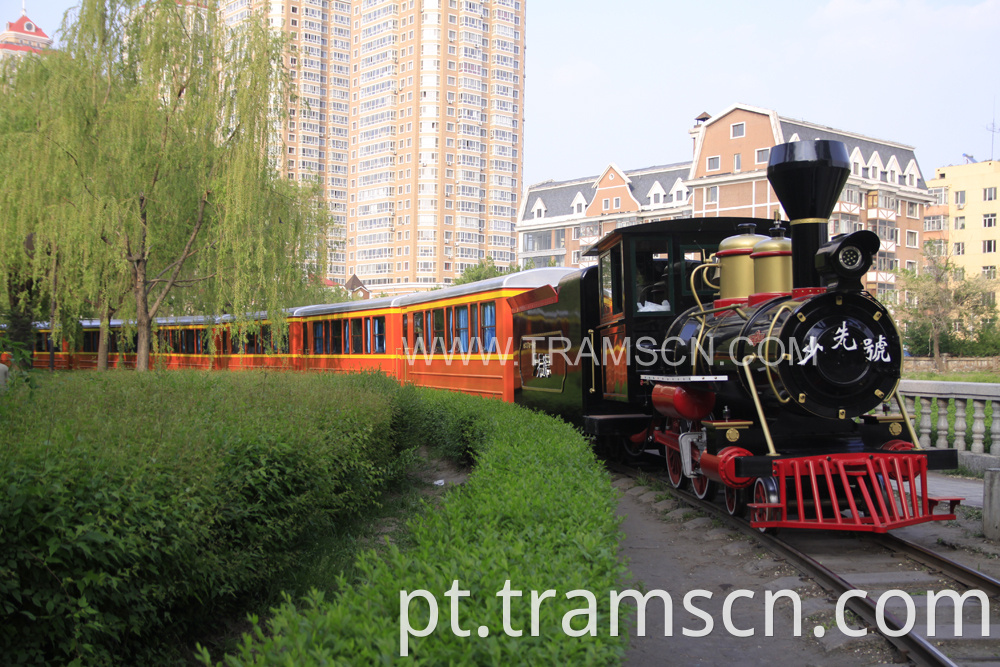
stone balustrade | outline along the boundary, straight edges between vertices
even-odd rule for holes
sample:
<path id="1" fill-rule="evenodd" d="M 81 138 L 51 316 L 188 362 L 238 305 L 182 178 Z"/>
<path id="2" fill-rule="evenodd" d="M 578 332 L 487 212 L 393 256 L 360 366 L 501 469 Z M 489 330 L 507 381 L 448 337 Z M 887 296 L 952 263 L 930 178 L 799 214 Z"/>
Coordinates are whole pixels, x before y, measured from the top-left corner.
<path id="1" fill-rule="evenodd" d="M 898 389 L 904 397 L 906 408 L 914 423 L 922 447 L 953 447 L 961 451 L 969 451 L 975 454 L 987 453 L 1000 456 L 1000 384 L 965 382 L 949 382 L 902 380 Z M 949 437 L 949 421 L 948 406 L 954 403 L 954 437 Z M 986 405 L 991 404 L 991 415 L 989 429 L 989 450 L 986 449 L 987 423 Z M 937 399 L 935 408 L 931 399 Z M 971 420 L 971 432 L 968 426 Z"/>

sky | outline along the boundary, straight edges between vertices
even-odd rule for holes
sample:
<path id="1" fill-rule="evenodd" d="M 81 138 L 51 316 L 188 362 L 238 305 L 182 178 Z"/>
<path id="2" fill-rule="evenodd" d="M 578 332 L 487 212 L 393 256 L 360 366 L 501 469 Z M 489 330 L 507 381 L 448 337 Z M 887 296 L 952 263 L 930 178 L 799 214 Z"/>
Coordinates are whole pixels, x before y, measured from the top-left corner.
<path id="1" fill-rule="evenodd" d="M 714 116 L 737 102 L 774 110 L 780 115 L 914 147 L 924 178 L 933 178 L 935 168 L 964 162 L 963 153 L 981 161 L 1000 157 L 1000 126 L 996 119 L 1000 82 L 1000 55 L 995 48 L 1000 30 L 1000 0 L 631 0 L 614 4 L 604 0 L 520 0 L 527 3 L 525 65 L 523 185 L 599 175 L 611 161 L 626 170 L 689 161 L 692 155 L 691 126 L 702 111 Z M 53 37 L 65 11 L 79 0 L 26 0 L 28 16 Z M 21 0 L 0 0 L 0 22 L 17 20 L 21 11 Z"/>

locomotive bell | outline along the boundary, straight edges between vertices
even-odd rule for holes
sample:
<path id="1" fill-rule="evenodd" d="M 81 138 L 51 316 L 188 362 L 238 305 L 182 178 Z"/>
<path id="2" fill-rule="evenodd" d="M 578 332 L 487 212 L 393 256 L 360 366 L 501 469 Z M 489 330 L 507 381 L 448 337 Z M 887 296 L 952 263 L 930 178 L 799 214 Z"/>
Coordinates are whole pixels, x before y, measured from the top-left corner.
<path id="1" fill-rule="evenodd" d="M 770 183 L 790 219 L 793 269 L 793 287 L 798 288 L 823 286 L 814 262 L 816 253 L 827 241 L 828 220 L 851 170 L 847 147 L 840 141 L 814 140 L 781 144 L 771 149 L 767 172 Z"/>
<path id="2" fill-rule="evenodd" d="M 751 256 L 753 261 L 754 277 L 754 285 L 756 293 L 788 293 L 792 291 L 792 242 L 784 236 L 784 228 L 776 226 L 769 230 L 771 238 L 761 241 L 754 246 Z"/>
<path id="3" fill-rule="evenodd" d="M 752 223 L 741 223 L 737 228 L 740 234 L 728 237 L 721 242 L 716 255 L 719 259 L 720 269 L 720 300 L 746 298 L 754 292 L 754 268 L 751 256 L 756 245 L 762 241 L 766 241 L 768 237 L 754 233 L 757 227 Z"/>

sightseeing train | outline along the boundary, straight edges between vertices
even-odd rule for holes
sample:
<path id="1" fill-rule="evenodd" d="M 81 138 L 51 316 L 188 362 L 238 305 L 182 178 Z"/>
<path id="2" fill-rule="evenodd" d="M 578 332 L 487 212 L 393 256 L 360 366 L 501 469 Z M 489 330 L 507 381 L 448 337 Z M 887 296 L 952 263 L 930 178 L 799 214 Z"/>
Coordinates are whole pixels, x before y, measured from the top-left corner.
<path id="1" fill-rule="evenodd" d="M 231 336 L 224 318 L 176 318 L 159 320 L 153 365 L 166 368 L 240 369 L 261 367 L 340 372 L 378 369 L 404 382 L 489 396 L 549 412 L 575 424 L 612 456 L 663 461 L 671 484 L 709 500 L 722 488 L 727 508 L 762 531 L 783 527 L 881 532 L 926 521 L 953 519 L 959 499 L 929 497 L 926 471 L 958 467 L 956 450 L 921 449 L 898 388 L 903 355 L 901 339 L 890 312 L 864 289 L 863 281 L 881 245 L 876 234 L 865 230 L 827 240 L 827 223 L 851 168 L 845 146 L 837 141 L 808 141 L 777 145 L 771 152 L 767 175 L 788 217 L 788 232 L 776 221 L 726 217 L 671 220 L 618 228 L 587 251 L 596 265 L 581 269 L 537 269 L 430 292 L 288 310 L 288 337 L 278 344 L 263 320 L 252 336 Z M 43 368 L 52 356 L 60 368 L 95 367 L 99 323 L 85 321 L 82 350 L 52 351 L 42 330 L 34 362 Z M 109 366 L 134 364 L 134 353 L 112 353 Z"/>

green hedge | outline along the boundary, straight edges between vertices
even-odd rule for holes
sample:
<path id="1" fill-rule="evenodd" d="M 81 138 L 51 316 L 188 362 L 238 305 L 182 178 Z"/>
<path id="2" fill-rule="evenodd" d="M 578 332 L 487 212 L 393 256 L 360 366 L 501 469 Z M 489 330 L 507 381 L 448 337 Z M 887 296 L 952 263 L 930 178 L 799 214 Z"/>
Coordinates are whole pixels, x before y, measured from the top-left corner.
<path id="1" fill-rule="evenodd" d="M 258 622 L 237 653 L 226 658 L 225 665 L 277 665 L 384 664 L 400 660 L 415 664 L 602 664 L 618 662 L 623 654 L 625 637 L 609 637 L 608 592 L 620 584 L 624 571 L 617 554 L 620 534 L 609 476 L 596 461 L 587 442 L 569 426 L 549 417 L 492 400 L 406 388 L 399 394 L 400 419 L 406 441 L 477 459 L 477 466 L 468 483 L 449 492 L 443 505 L 410 522 L 412 546 L 403 551 L 391 545 L 384 553 L 366 552 L 358 559 L 363 578 L 350 587 L 345 581 L 340 594 L 330 602 L 314 591 L 299 608 L 288 601 L 264 627 Z M 437 630 L 424 637 L 408 638 L 409 657 L 401 658 L 401 591 L 428 590 L 439 602 Z M 563 615 L 586 606 L 582 598 L 566 599 L 566 592 L 587 589 L 597 597 L 597 636 L 569 637 L 563 631 Z M 471 596 L 461 598 L 459 622 L 472 635 L 460 638 L 451 632 L 450 604 L 444 593 L 457 581 Z M 509 637 L 503 632 L 501 599 L 495 595 L 507 582 L 524 597 L 511 599 L 511 628 L 524 630 L 521 637 Z M 538 637 L 531 636 L 529 592 L 552 590 L 557 594 L 540 605 Z M 410 606 L 410 626 L 422 630 L 429 621 L 428 605 L 418 598 Z M 477 636 L 481 624 L 491 629 L 487 638 Z M 578 631 L 586 619 L 577 618 L 570 627 Z"/>
<path id="2" fill-rule="evenodd" d="M 404 469 L 409 447 L 394 435 L 396 383 L 378 376 L 337 377 L 283 373 L 123 373 L 69 373 L 43 379 L 37 390 L 10 391 L 0 400 L 0 664 L 157 662 L 178 656 L 172 645 L 190 629 L 223 613 L 236 599 L 260 592 L 274 576 L 301 557 L 302 536 L 370 506 L 387 483 Z"/>

